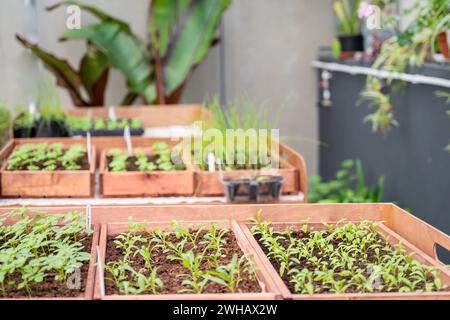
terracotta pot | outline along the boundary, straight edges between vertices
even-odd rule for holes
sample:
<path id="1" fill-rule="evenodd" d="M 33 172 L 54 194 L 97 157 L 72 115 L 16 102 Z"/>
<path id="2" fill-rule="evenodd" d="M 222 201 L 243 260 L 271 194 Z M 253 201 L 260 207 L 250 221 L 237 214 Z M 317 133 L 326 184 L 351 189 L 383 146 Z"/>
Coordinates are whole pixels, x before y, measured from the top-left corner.
<path id="1" fill-rule="evenodd" d="M 437 37 L 439 45 L 440 50 L 445 59 L 449 60 L 450 58 L 450 51 L 449 44 L 448 35 L 450 32 L 448 31 L 444 31 L 440 33 L 439 33 L 438 37 Z"/>

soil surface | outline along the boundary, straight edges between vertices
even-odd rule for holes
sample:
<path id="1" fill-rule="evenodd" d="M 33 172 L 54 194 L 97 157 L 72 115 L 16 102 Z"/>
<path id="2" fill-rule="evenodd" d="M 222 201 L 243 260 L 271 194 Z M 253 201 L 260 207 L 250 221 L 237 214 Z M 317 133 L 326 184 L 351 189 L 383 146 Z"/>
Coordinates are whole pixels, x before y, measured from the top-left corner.
<path id="1" fill-rule="evenodd" d="M 128 158 L 127 163 L 126 172 L 140 172 L 138 165 L 136 165 L 137 158 L 136 156 L 132 156 Z M 151 156 L 148 156 L 148 161 L 154 163 L 157 167 L 156 161 L 157 161 L 159 157 L 155 155 Z M 107 168 L 110 168 L 110 164 L 113 160 L 113 157 L 111 156 L 107 156 Z M 156 169 L 154 170 L 157 172 L 162 170 Z"/>
<path id="2" fill-rule="evenodd" d="M 301 260 L 301 264 L 292 265 L 291 269 L 296 269 L 300 270 L 305 269 L 312 271 L 316 270 L 316 267 L 311 265 L 307 262 Z M 293 283 L 290 282 L 290 277 L 286 274 L 283 275 L 282 280 L 292 293 L 296 293 Z M 377 263 L 375 252 L 369 248 L 370 244 L 367 244 L 368 263 Z M 297 239 L 307 238 L 311 237 L 309 233 L 305 233 L 301 231 L 293 231 L 292 236 Z M 314 287 L 319 289 L 317 293 L 333 293 L 327 288 L 323 288 L 320 282 L 313 281 Z M 264 253 L 267 255 L 269 251 L 262 243 L 260 240 L 260 236 L 256 235 L 255 237 Z M 364 269 L 368 268 L 366 264 L 362 261 L 357 261 L 355 264 L 355 268 Z M 272 258 L 268 258 L 276 270 L 280 270 L 280 266 L 279 262 Z M 327 256 L 322 256 L 318 248 L 314 248 L 313 255 L 326 260 Z M 289 240 L 280 240 L 279 243 L 285 248 L 287 248 L 289 244 Z M 346 293 L 362 293 L 351 287 L 346 290 Z M 339 246 L 340 241 L 334 240 L 330 242 L 336 249 Z M 344 276 L 335 275 L 335 280 L 347 279 Z M 387 251 L 380 249 L 380 256 L 387 255 Z M 377 239 L 388 245 L 382 237 L 378 235 Z M 427 279 L 432 282 L 435 278 L 430 274 Z M 424 285 L 417 285 L 417 290 L 424 289 Z M 374 289 L 374 292 L 389 292 L 387 291 Z M 325 237 L 331 234 L 326 232 L 324 237 Z M 337 273 L 343 270 L 336 270 Z"/>
<path id="3" fill-rule="evenodd" d="M 53 276 L 57 274 L 56 272 L 46 277 L 43 282 L 30 285 L 31 294 L 28 294 L 24 289 L 22 290 L 16 289 L 22 280 L 21 276 L 18 272 L 13 275 L 14 281 L 14 285 L 5 285 L 5 294 L 0 289 L 0 298 L 14 299 L 27 298 L 77 298 L 81 297 L 84 298 L 89 267 L 89 261 L 86 261 L 81 269 L 81 278 L 80 289 L 69 289 L 66 282 L 55 281 Z M 85 251 L 90 253 L 92 246 L 92 235 L 80 240 L 84 245 Z"/>
<path id="4" fill-rule="evenodd" d="M 187 289 L 182 283 L 186 278 L 179 276 L 190 272 L 178 261 L 171 261 L 167 259 L 167 254 L 163 253 L 161 249 L 157 248 L 152 254 L 152 258 L 154 262 L 152 265 L 159 267 L 157 277 L 162 280 L 164 287 L 160 294 L 179 294 L 181 289 Z M 223 246 L 226 250 L 226 254 L 219 259 L 219 265 L 226 265 L 230 263 L 234 254 L 236 254 L 241 258 L 244 254 L 240 248 L 233 233 L 230 230 L 223 238 L 226 242 Z M 242 273 L 242 280 L 238 288 L 237 293 L 260 293 L 262 290 L 256 277 L 252 277 L 247 273 Z M 114 241 L 117 235 L 108 237 L 107 246 L 107 263 L 113 261 L 122 260 L 124 256 L 120 250 L 116 248 Z M 210 281 L 205 287 L 203 293 L 230 293 L 226 287 Z M 131 261 L 131 266 L 136 270 L 141 270 L 142 273 L 148 275 L 144 270 L 145 262 L 138 253 Z M 105 287 L 107 295 L 121 294 L 113 282 L 109 281 L 105 281 Z M 206 231 L 199 236 L 197 243 L 197 248 L 193 250 L 196 255 L 205 250 L 206 244 L 199 243 L 204 241 L 203 237 L 206 233 Z M 175 244 L 180 242 L 173 233 L 166 240 Z M 211 269 L 207 261 L 204 261 L 200 269 L 205 271 Z M 192 250 L 192 244 L 186 244 L 184 252 Z M 142 233 L 142 236 L 149 238 L 149 234 Z M 106 272 L 104 277 L 110 277 L 110 273 Z"/>
<path id="5" fill-rule="evenodd" d="M 79 158 L 75 163 L 81 167 L 79 170 L 70 170 L 73 171 L 89 171 L 90 169 L 90 165 L 88 157 L 88 155 L 84 155 L 83 157 Z M 68 171 L 59 160 L 56 160 L 56 170 L 53 171 Z M 31 165 L 35 165 L 40 168 L 36 171 L 42 171 L 45 167 L 44 162 L 45 164 L 46 160 L 38 162 L 31 163 L 33 164 Z M 9 171 L 32 171 L 25 166 L 23 166 L 18 169 L 10 170 L 6 170 Z"/>

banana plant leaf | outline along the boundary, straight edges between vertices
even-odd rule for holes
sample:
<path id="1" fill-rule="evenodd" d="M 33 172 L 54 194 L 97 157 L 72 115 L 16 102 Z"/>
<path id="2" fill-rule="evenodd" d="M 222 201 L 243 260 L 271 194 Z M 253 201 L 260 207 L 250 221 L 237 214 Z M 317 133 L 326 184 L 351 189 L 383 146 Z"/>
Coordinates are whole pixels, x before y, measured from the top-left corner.
<path id="1" fill-rule="evenodd" d="M 58 85 L 67 89 L 75 105 L 80 106 L 84 106 L 90 104 L 82 97 L 82 79 L 75 69 L 69 64 L 67 60 L 61 59 L 52 54 L 45 51 L 35 44 L 32 44 L 23 37 L 19 35 L 16 35 L 17 40 L 25 47 L 29 49 L 43 62 L 45 67 L 52 73 L 55 75 Z"/>
<path id="2" fill-rule="evenodd" d="M 128 81 L 131 92 L 142 95 L 147 102 L 152 102 L 156 99 L 155 87 L 152 81 L 152 75 L 153 71 L 140 44 L 136 42 L 135 38 L 123 31 L 119 25 L 112 23 L 101 23 L 84 27 L 80 29 L 69 30 L 64 33 L 61 40 L 74 39 L 85 40 L 92 43 L 107 56 L 111 65 L 122 72 Z"/>
<path id="3" fill-rule="evenodd" d="M 204 59 L 210 48 L 223 12 L 227 9 L 232 0 L 202 0 L 190 1 L 188 6 L 187 1 L 182 1 L 177 5 L 175 0 L 153 0 L 149 17 L 150 21 L 151 31 L 156 29 L 160 31 L 160 44 L 161 52 L 164 53 L 163 59 L 164 67 L 164 83 L 166 95 L 169 96 L 186 82 L 194 68 Z M 168 44 L 166 39 L 169 32 L 171 36 Z M 172 7 L 171 12 L 165 12 L 167 7 Z M 176 24 L 174 21 L 174 16 L 178 15 Z M 173 3 L 170 5 L 166 4 L 169 2 Z"/>
<path id="4" fill-rule="evenodd" d="M 110 68 L 109 65 L 109 61 L 106 55 L 104 54 L 93 45 L 88 42 L 87 45 L 87 52 L 80 62 L 80 75 L 87 93 L 89 96 L 91 105 L 100 106 L 104 105 L 105 92 L 108 81 Z"/>

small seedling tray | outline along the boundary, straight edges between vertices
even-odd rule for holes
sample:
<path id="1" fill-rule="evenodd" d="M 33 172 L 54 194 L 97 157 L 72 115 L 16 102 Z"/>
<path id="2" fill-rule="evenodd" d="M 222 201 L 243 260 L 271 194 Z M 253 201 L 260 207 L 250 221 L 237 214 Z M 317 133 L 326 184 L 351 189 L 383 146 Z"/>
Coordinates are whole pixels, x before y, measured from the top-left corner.
<path id="1" fill-rule="evenodd" d="M 92 154 L 89 171 L 56 171 L 52 172 L 40 171 L 11 171 L 5 170 L 10 156 L 20 145 L 15 145 L 14 140 L 3 149 L 0 157 L 3 161 L 1 168 L 1 195 L 4 197 L 19 197 L 42 198 L 54 197 L 58 198 L 62 197 L 66 197 L 70 198 L 75 197 L 87 198 L 92 196 L 94 192 L 94 184 L 96 165 L 96 152 L 95 147 L 92 147 Z M 77 140 L 63 145 L 67 146 L 77 144 Z"/>
<path id="2" fill-rule="evenodd" d="M 91 227 L 93 232 L 92 237 L 92 243 L 90 253 L 91 253 L 91 257 L 89 261 L 89 265 L 86 282 L 85 291 L 83 295 L 75 297 L 53 298 L 36 298 L 8 299 L 4 299 L 0 298 L 0 302 L 2 300 L 94 300 L 95 279 L 97 266 L 96 267 L 97 259 L 97 247 L 99 243 L 101 227 L 97 224 L 93 224 Z M 44 210 L 37 210 L 33 213 L 27 214 L 31 217 L 37 215 L 41 213 L 48 213 Z M 3 223 L 8 224 L 16 223 L 16 219 L 8 219 Z M 2 214 L 10 211 L 10 209 L 2 208 L 0 210 Z M 69 210 L 66 212 L 70 212 L 72 208 L 66 208 Z M 80 211 L 85 209 L 83 208 L 78 208 Z M 58 214 L 62 211 L 54 211 Z"/>
<path id="3" fill-rule="evenodd" d="M 115 107 L 115 113 L 117 118 L 137 118 L 141 120 L 145 128 L 176 126 L 187 126 L 192 124 L 197 121 L 205 121 L 210 122 L 212 118 L 211 113 L 205 108 L 200 105 L 169 105 L 167 106 L 144 106 L 122 107 Z M 87 116 L 90 111 L 92 118 L 107 118 L 109 109 L 108 107 L 94 107 L 92 108 L 79 108 L 69 109 L 68 113 L 73 116 Z"/>
<path id="4" fill-rule="evenodd" d="M 120 295 L 108 295 L 102 296 L 101 287 L 101 282 L 103 279 L 97 271 L 96 278 L 96 284 L 94 298 L 105 300 L 273 300 L 276 294 L 268 284 L 267 274 L 263 270 L 260 265 L 256 264 L 255 269 L 261 288 L 261 292 L 249 293 L 201 294 L 181 294 L 149 295 L 128 296 Z M 252 251 L 245 237 L 235 221 L 185 222 L 179 222 L 182 227 L 191 226 L 193 223 L 195 226 L 208 225 L 214 223 L 220 227 L 229 229 L 233 232 L 244 254 L 251 254 Z M 107 240 L 108 236 L 116 235 L 129 230 L 129 224 L 106 224 L 102 226 L 100 238 L 100 257 L 101 263 L 105 264 L 106 258 L 108 256 L 107 247 Z M 163 231 L 169 231 L 173 230 L 169 222 L 147 223 L 148 230 L 157 228 Z"/>
<path id="5" fill-rule="evenodd" d="M 107 150 L 102 152 L 100 163 L 100 172 L 101 194 L 104 197 L 122 197 L 127 196 L 140 197 L 149 196 L 147 197 L 170 196 L 191 196 L 194 192 L 194 170 L 188 165 L 186 170 L 182 171 L 169 171 L 171 172 L 158 171 L 143 173 L 145 172 L 109 172 L 107 162 Z M 152 150 L 148 148 L 139 149 L 145 151 L 147 155 L 152 155 Z"/>
<path id="6" fill-rule="evenodd" d="M 225 197 L 229 203 L 265 203 L 263 202 L 271 203 L 278 202 L 284 182 L 284 176 L 265 176 L 263 177 L 257 177 L 253 179 L 222 179 L 225 191 Z M 259 178 L 265 178 L 263 180 Z"/>

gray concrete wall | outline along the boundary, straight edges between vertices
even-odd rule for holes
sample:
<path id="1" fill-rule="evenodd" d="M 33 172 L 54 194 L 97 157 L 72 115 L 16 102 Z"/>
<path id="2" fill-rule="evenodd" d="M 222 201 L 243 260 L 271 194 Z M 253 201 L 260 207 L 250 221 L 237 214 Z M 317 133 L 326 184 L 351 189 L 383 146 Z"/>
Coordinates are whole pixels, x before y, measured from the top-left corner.
<path id="1" fill-rule="evenodd" d="M 287 143 L 305 155 L 311 173 L 317 172 L 318 154 L 317 150 L 318 130 L 318 113 L 316 107 L 316 76 L 310 62 L 315 58 L 319 46 L 331 43 L 334 31 L 334 22 L 331 4 L 333 0 L 235 0 L 230 10 L 226 13 L 223 24 L 224 41 L 222 50 L 218 48 L 212 50 L 206 61 L 195 72 L 183 98 L 183 102 L 201 102 L 206 95 L 221 94 L 224 99 L 229 101 L 236 97 L 247 96 L 257 104 L 266 104 L 274 114 L 283 106 L 280 126 L 282 136 L 290 137 Z M 23 5 L 28 1 L 8 0 L 0 0 L 0 99 L 6 99 L 10 105 L 18 103 L 26 104 L 36 97 L 37 85 L 45 72 L 41 70 L 33 57 L 19 46 L 14 39 L 14 33 L 31 34 L 38 36 L 41 45 L 60 56 L 67 57 L 73 65 L 77 65 L 84 50 L 84 44 L 80 42 L 59 43 L 55 40 L 65 30 L 66 14 L 64 9 L 49 13 L 45 12 L 44 7 L 56 1 L 50 0 L 36 0 L 37 10 L 33 11 L 32 7 Z M 134 30 L 144 38 L 146 13 L 149 0 L 89 0 L 89 2 L 129 22 Z M 125 92 L 124 80 L 118 72 L 113 72 L 108 90 L 107 103 L 112 104 L 118 103 Z M 70 106 L 70 100 L 67 94 L 61 89 L 62 104 Z M 94 20 L 91 16 L 82 15 L 82 23 L 86 24 Z"/>

